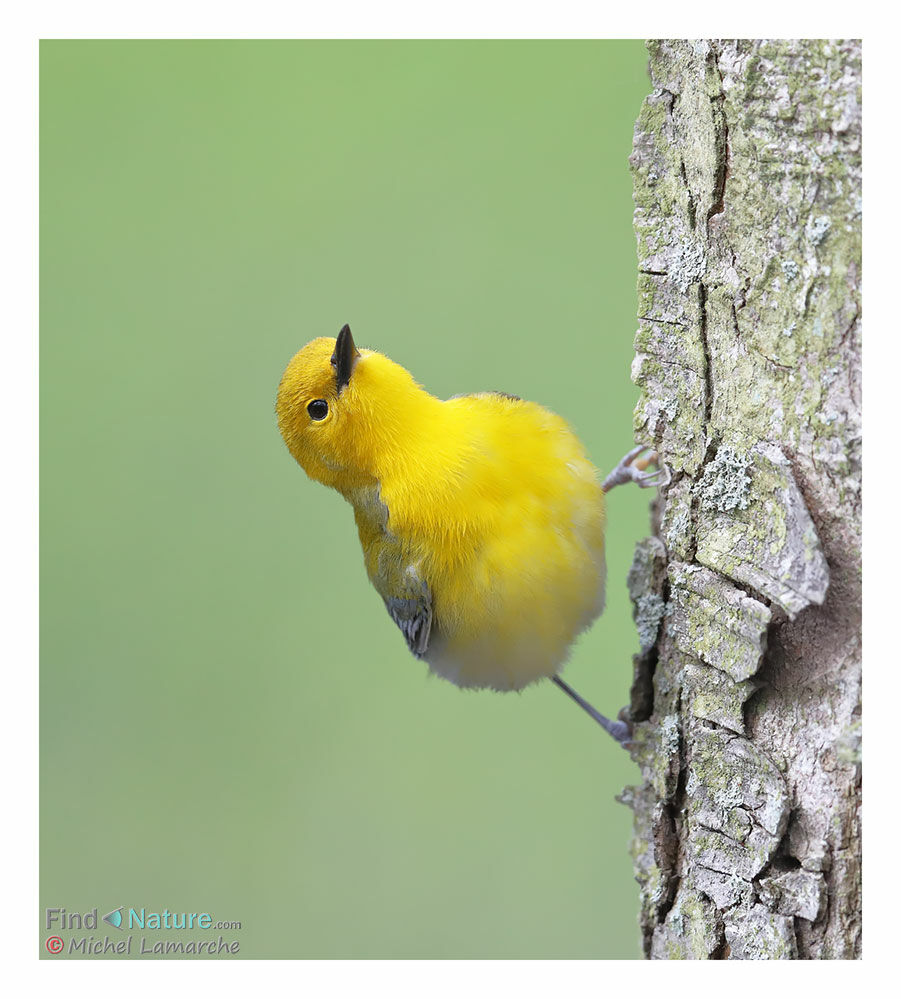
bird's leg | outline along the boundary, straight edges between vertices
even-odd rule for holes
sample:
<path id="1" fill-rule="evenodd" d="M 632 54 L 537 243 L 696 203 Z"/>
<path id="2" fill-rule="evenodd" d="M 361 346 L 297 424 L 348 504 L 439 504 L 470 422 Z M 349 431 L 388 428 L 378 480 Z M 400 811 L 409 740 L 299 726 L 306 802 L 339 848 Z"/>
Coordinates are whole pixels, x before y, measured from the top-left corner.
<path id="1" fill-rule="evenodd" d="M 601 487 L 606 493 L 616 486 L 633 480 L 640 488 L 663 487 L 670 483 L 671 477 L 667 466 L 661 461 L 657 452 L 644 446 L 638 446 L 628 452 L 606 478 Z M 653 472 L 645 471 L 651 463 L 658 466 Z"/>
<path id="2" fill-rule="evenodd" d="M 656 451 L 641 444 L 629 451 L 620 461 L 602 483 L 602 489 L 606 493 L 616 486 L 631 481 L 643 488 L 656 487 L 665 487 L 672 480 L 669 470 Z M 622 746 L 627 747 L 632 735 L 631 725 L 622 720 L 612 721 L 598 711 L 560 678 L 555 675 L 551 680 L 596 721 L 607 732 Z M 657 465 L 654 471 L 647 471 L 648 465 Z"/>
<path id="3" fill-rule="evenodd" d="M 612 721 L 598 711 L 558 676 L 556 675 L 551 678 L 553 682 L 581 707 L 607 732 L 621 745 L 625 748 L 629 741 L 632 734 L 630 725 L 623 721 Z"/>

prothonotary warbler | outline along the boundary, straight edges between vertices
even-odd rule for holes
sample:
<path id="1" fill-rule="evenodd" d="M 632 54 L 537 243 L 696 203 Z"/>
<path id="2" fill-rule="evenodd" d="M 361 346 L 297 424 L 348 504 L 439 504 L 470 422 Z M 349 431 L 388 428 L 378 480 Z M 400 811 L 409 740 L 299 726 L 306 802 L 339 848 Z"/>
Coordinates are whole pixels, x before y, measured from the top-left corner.
<path id="1" fill-rule="evenodd" d="M 517 691 L 542 678 L 551 678 L 621 743 L 629 737 L 628 723 L 606 719 L 558 677 L 574 639 L 602 613 L 605 589 L 605 491 L 620 482 L 635 481 L 644 486 L 663 485 L 667 469 L 645 470 L 655 456 L 640 461 L 641 447 L 629 452 L 603 484 L 578 438 L 562 418 L 537 404 L 495 391 L 438 399 L 422 389 L 406 369 L 376 351 L 357 347 L 346 324 L 336 338 L 318 337 L 301 349 L 288 364 L 279 386 L 276 407 L 279 429 L 289 450 L 310 478 L 337 489 L 353 507 L 368 576 L 414 656 L 459 687 Z"/>

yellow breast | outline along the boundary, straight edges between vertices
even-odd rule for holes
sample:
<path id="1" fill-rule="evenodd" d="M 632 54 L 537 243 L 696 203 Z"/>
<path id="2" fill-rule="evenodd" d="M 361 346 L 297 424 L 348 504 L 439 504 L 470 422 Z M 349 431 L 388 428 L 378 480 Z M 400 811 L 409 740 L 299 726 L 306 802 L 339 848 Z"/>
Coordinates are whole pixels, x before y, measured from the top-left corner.
<path id="1" fill-rule="evenodd" d="M 405 440 L 405 457 L 382 469 L 377 486 L 346 497 L 354 504 L 369 577 L 386 601 L 410 566 L 429 584 L 433 616 L 429 645 L 424 657 L 432 670 L 460 686 L 515 690 L 560 670 L 573 639 L 602 612 L 604 597 L 604 498 L 596 473 L 577 438 L 561 418 L 537 405 L 492 393 L 433 402 L 421 416 L 427 426 Z"/>

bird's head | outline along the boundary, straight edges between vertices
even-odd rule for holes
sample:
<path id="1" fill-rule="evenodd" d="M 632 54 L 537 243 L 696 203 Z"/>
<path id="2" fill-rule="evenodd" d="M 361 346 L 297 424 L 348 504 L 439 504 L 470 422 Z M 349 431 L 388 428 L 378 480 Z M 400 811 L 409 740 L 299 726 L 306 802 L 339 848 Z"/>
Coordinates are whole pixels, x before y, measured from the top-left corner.
<path id="1" fill-rule="evenodd" d="M 290 452 L 309 477 L 345 492 L 371 483 L 379 474 L 379 464 L 402 440 L 404 415 L 419 397 L 430 399 L 404 368 L 378 352 L 356 347 L 349 326 L 345 325 L 336 338 L 320 337 L 307 344 L 290 361 L 280 382 L 276 405 L 279 429 Z"/>

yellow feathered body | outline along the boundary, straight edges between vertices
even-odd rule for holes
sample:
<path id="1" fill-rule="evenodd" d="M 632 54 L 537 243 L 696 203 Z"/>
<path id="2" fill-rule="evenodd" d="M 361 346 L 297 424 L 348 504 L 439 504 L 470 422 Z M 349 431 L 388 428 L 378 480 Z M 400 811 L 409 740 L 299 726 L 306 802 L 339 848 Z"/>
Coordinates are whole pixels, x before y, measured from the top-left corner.
<path id="1" fill-rule="evenodd" d="M 407 639 L 410 649 L 436 672 L 459 686 L 516 690 L 559 671 L 576 636 L 602 612 L 604 600 L 604 494 L 596 472 L 577 437 L 562 418 L 538 405 L 494 392 L 438 400 L 421 388 L 404 368 L 379 353 L 342 344 L 340 337 L 314 339 L 293 358 L 283 376 L 277 400 L 279 427 L 290 451 L 310 477 L 335 488 L 352 504 L 369 578 Z"/>

